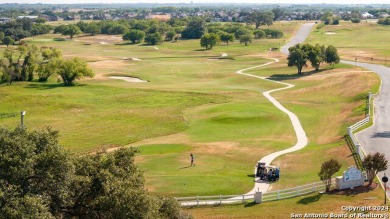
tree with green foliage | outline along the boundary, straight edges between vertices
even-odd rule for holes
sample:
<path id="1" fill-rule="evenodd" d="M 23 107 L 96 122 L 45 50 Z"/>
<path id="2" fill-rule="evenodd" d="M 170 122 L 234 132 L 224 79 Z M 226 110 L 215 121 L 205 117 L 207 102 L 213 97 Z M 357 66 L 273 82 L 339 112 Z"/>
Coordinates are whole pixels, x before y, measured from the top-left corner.
<path id="1" fill-rule="evenodd" d="M 166 33 L 165 38 L 167 41 L 172 41 L 176 35 L 176 32 L 174 31 L 170 31 Z"/>
<path id="2" fill-rule="evenodd" d="M 253 33 L 253 31 L 249 29 L 244 27 L 241 27 L 237 29 L 236 30 L 234 34 L 236 39 L 240 39 L 241 36 L 246 35 L 252 35 Z"/>
<path id="3" fill-rule="evenodd" d="M 62 34 L 65 30 L 67 27 L 68 26 L 63 24 L 61 25 L 60 25 L 54 28 L 54 32 L 52 33 L 58 34 Z"/>
<path id="4" fill-rule="evenodd" d="M 0 42 L 2 42 L 5 36 L 6 35 L 2 32 L 0 32 Z"/>
<path id="5" fill-rule="evenodd" d="M 65 86 L 70 86 L 74 85 L 74 82 L 76 79 L 80 79 L 84 77 L 92 77 L 95 75 L 94 74 L 90 68 L 88 67 L 86 62 L 78 58 L 68 59 L 70 60 L 65 60 L 61 58 L 58 58 L 53 60 L 50 66 L 53 67 L 52 72 L 57 74 L 61 77 L 63 81 Z"/>
<path id="6" fill-rule="evenodd" d="M 38 74 L 38 81 L 43 82 L 47 81 L 50 76 L 54 73 L 53 71 L 56 67 L 56 62 L 52 60 L 55 60 L 62 57 L 62 51 L 58 49 L 54 48 L 40 48 L 41 57 L 37 62 L 38 66 L 37 70 Z"/>
<path id="7" fill-rule="evenodd" d="M 4 59 L 1 59 L 1 63 L 0 66 L 2 69 L 3 74 L 2 77 L 2 81 L 5 81 L 8 82 L 10 86 L 14 80 L 18 81 L 25 80 L 25 77 L 22 76 L 21 73 L 22 68 L 20 60 L 24 59 L 28 51 L 28 49 L 26 45 L 22 45 L 14 49 L 8 48 L 4 51 L 3 55 Z"/>
<path id="8" fill-rule="evenodd" d="M 325 61 L 333 66 L 334 64 L 338 64 L 340 62 L 340 58 L 337 50 L 334 46 L 330 45 L 326 48 L 325 55 L 326 59 Z"/>
<path id="9" fill-rule="evenodd" d="M 191 39 L 197 39 L 201 38 L 204 34 L 206 30 L 206 23 L 204 19 L 199 17 L 194 17 L 188 24 L 181 34 L 182 38 Z"/>
<path id="10" fill-rule="evenodd" d="M 326 50 L 325 46 L 321 46 L 318 44 L 314 45 L 316 46 L 311 46 L 311 45 L 307 48 L 309 49 L 308 54 L 309 61 L 310 61 L 313 68 L 317 71 L 319 70 L 321 63 L 325 61 L 326 57 Z"/>
<path id="11" fill-rule="evenodd" d="M 273 24 L 274 18 L 275 16 L 273 12 L 271 11 L 264 11 L 254 10 L 256 11 L 252 11 L 247 17 L 247 22 L 255 24 L 255 29 L 258 29 L 261 25 L 265 25 L 269 26 Z"/>
<path id="12" fill-rule="evenodd" d="M 362 16 L 359 11 L 355 10 L 354 9 L 351 13 L 351 22 L 354 23 L 360 23 L 362 18 Z"/>
<path id="13" fill-rule="evenodd" d="M 272 10 L 273 14 L 274 12 L 274 21 L 278 20 L 278 19 L 283 17 L 286 13 L 286 10 L 283 8 L 278 7 L 273 9 Z"/>
<path id="14" fill-rule="evenodd" d="M 145 38 L 145 42 L 150 45 L 154 45 L 159 44 L 163 42 L 163 39 L 161 35 L 159 34 L 161 33 L 155 33 L 151 34 L 148 34 Z"/>
<path id="15" fill-rule="evenodd" d="M 266 33 L 262 30 L 257 29 L 257 30 L 254 31 L 255 40 L 256 39 L 261 39 L 266 37 Z"/>
<path id="16" fill-rule="evenodd" d="M 13 44 L 14 43 L 14 39 L 9 36 L 5 36 L 7 37 L 4 37 L 2 41 L 5 46 L 6 44 L 7 48 L 8 46 Z"/>
<path id="17" fill-rule="evenodd" d="M 279 30 L 273 29 L 263 29 L 264 33 L 265 31 L 266 36 L 271 37 L 269 38 L 274 38 L 274 39 L 283 37 L 283 32 Z"/>
<path id="18" fill-rule="evenodd" d="M 240 43 L 244 43 L 246 47 L 248 44 L 249 43 L 251 43 L 253 38 L 253 35 L 251 34 L 246 34 L 240 37 Z"/>
<path id="19" fill-rule="evenodd" d="M 330 190 L 332 176 L 339 171 L 342 165 L 336 160 L 335 159 L 331 159 L 322 163 L 320 173 L 319 171 L 318 175 L 322 181 L 325 181 L 326 187 L 326 192 L 329 192 Z"/>
<path id="20" fill-rule="evenodd" d="M 122 34 L 127 33 L 125 32 L 129 29 L 125 26 L 120 24 L 114 24 L 110 29 L 109 27 L 108 34 L 113 35 Z"/>
<path id="21" fill-rule="evenodd" d="M 27 47 L 27 53 L 24 58 L 21 71 L 21 80 L 24 81 L 26 80 L 31 81 L 33 80 L 35 71 L 38 67 L 38 60 L 40 57 L 39 50 L 37 49 L 39 48 L 34 45 Z"/>
<path id="22" fill-rule="evenodd" d="M 212 49 L 212 47 L 216 45 L 220 40 L 219 36 L 216 34 L 212 33 L 208 33 L 201 37 L 200 42 L 201 47 L 205 47 L 206 50 Z"/>
<path id="23" fill-rule="evenodd" d="M 329 25 L 333 23 L 333 13 L 328 11 L 327 12 L 326 11 L 320 19 L 324 22 L 325 25 Z"/>
<path id="24" fill-rule="evenodd" d="M 66 26 L 61 33 L 61 34 L 66 36 L 70 36 L 70 39 L 73 39 L 74 36 L 81 33 L 81 32 L 80 28 L 76 25 L 72 24 L 70 24 Z"/>
<path id="25" fill-rule="evenodd" d="M 145 37 L 145 33 L 143 31 L 137 30 L 131 29 L 133 30 L 131 30 L 123 35 L 122 39 L 124 40 L 128 40 L 132 42 L 133 44 L 137 43 L 141 43 Z"/>
<path id="26" fill-rule="evenodd" d="M 304 47 L 300 44 L 298 44 L 294 46 L 289 48 L 288 62 L 288 66 L 290 67 L 292 66 L 296 66 L 298 70 L 298 74 L 302 74 L 302 68 L 307 65 L 306 63 L 309 57 L 308 58 L 308 54 Z"/>
<path id="27" fill-rule="evenodd" d="M 39 131 L 29 132 L 23 125 L 13 130 L 5 128 L 0 128 L 0 152 L 1 156 L 0 169 L 0 218 L 7 218 L 124 218 L 140 218 L 185 219 L 191 217 L 182 212 L 178 203 L 172 198 L 150 195 L 144 187 L 145 183 L 142 173 L 135 163 L 136 148 L 123 148 L 110 153 L 98 153 L 93 155 L 75 156 L 64 150 L 58 143 L 59 133 L 49 128 Z"/>
<path id="28" fill-rule="evenodd" d="M 366 171 L 367 175 L 367 178 L 369 182 L 369 185 L 371 185 L 376 175 L 381 171 L 382 171 L 386 170 L 388 166 L 388 162 L 386 159 L 384 154 L 378 152 L 374 154 L 368 154 L 364 159 L 362 162 L 363 167 Z"/>
<path id="29" fill-rule="evenodd" d="M 232 34 L 225 32 L 219 32 L 218 34 L 220 38 L 221 41 L 227 43 L 225 44 L 229 45 L 229 42 L 234 42 L 235 39 L 234 34 Z"/>
<path id="30" fill-rule="evenodd" d="M 94 23 L 87 24 L 84 29 L 83 32 L 86 33 L 87 33 L 93 36 L 94 35 L 101 33 L 101 31 L 100 26 L 93 22 Z"/>

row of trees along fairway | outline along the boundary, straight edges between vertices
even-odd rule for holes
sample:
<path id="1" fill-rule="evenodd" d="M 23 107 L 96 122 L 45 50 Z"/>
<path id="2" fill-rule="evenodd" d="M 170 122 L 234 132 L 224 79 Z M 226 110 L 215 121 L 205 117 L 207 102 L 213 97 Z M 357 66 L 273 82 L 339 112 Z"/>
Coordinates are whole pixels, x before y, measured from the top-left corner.
<path id="1" fill-rule="evenodd" d="M 307 61 L 310 61 L 312 66 L 316 71 L 319 70 L 321 64 L 325 62 L 331 64 L 332 66 L 340 62 L 340 58 L 338 54 L 337 50 L 334 46 L 330 45 L 327 47 L 317 44 L 314 46 L 310 44 L 298 44 L 289 48 L 288 63 L 288 67 L 296 66 L 298 70 L 298 74 L 302 74 L 302 68 L 307 66 Z"/>
<path id="2" fill-rule="evenodd" d="M 148 194 L 144 186 L 144 176 L 134 162 L 137 150 L 133 148 L 122 148 L 110 153 L 99 153 L 92 155 L 76 156 L 63 149 L 58 143 L 59 133 L 49 128 L 39 131 L 30 132 L 22 126 L 12 130 L 0 127 L 0 218 L 16 219 L 21 218 L 114 218 L 122 219 L 133 218 L 142 218 L 183 219 L 191 217 L 181 211 L 178 203 L 172 198 Z"/>
<path id="3" fill-rule="evenodd" d="M 367 155 L 362 162 L 362 165 L 367 174 L 368 186 L 372 186 L 371 185 L 375 177 L 380 171 L 384 171 L 387 170 L 388 165 L 388 161 L 386 159 L 384 153 L 380 153 L 376 153 Z M 326 186 L 326 192 L 330 192 L 331 182 L 332 176 L 340 170 L 341 166 L 340 162 L 334 159 L 329 160 L 322 163 L 320 171 L 318 174 L 321 180 L 325 182 Z"/>
<path id="4" fill-rule="evenodd" d="M 19 46 L 16 48 L 6 48 L 3 54 L 3 58 L 0 58 L 0 78 L 2 82 L 6 82 L 10 84 L 14 81 L 34 81 L 34 76 L 38 76 L 38 81 L 43 82 L 47 81 L 51 75 L 56 75 L 60 76 L 65 86 L 73 85 L 75 80 L 85 77 L 93 77 L 95 73 L 88 67 L 86 62 L 78 58 L 66 60 L 62 58 L 62 51 L 54 48 L 43 47 L 39 48 L 33 45 L 30 46 L 25 44 Z"/>

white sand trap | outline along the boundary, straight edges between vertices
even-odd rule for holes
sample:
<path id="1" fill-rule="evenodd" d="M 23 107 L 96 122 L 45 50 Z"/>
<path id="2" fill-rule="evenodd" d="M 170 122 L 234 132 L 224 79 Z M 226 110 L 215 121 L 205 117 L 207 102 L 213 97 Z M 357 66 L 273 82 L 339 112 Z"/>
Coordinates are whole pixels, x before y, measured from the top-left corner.
<path id="1" fill-rule="evenodd" d="M 102 42 L 98 42 L 103 45 L 108 44 L 107 42 L 101 41 Z"/>
<path id="2" fill-rule="evenodd" d="M 131 58 L 123 57 L 123 60 L 128 60 L 137 61 L 141 61 L 141 59 L 133 57 Z"/>
<path id="3" fill-rule="evenodd" d="M 159 50 L 159 48 L 155 46 L 153 47 L 155 50 Z"/>
<path id="4" fill-rule="evenodd" d="M 334 35 L 338 33 L 333 32 L 325 32 L 325 34 L 330 35 Z"/>
<path id="5" fill-rule="evenodd" d="M 113 79 L 117 79 L 122 80 L 129 82 L 136 83 L 148 82 L 149 81 L 142 80 L 138 78 L 131 77 L 119 76 L 110 76 L 109 78 Z"/>
<path id="6" fill-rule="evenodd" d="M 222 52 L 221 57 L 227 57 L 229 55 L 227 53 L 223 53 Z"/>

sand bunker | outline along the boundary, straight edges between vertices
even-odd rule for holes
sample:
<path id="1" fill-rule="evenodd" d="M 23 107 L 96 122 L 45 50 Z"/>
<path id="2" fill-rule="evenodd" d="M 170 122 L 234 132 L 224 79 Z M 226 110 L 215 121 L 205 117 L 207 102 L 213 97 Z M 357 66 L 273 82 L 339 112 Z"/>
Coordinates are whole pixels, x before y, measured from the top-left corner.
<path id="1" fill-rule="evenodd" d="M 229 55 L 227 53 L 223 53 L 222 52 L 221 57 L 227 57 Z"/>
<path id="2" fill-rule="evenodd" d="M 107 42 L 101 41 L 102 42 L 98 42 L 103 45 L 108 44 Z"/>
<path id="3" fill-rule="evenodd" d="M 141 59 L 133 57 L 131 58 L 123 57 L 123 60 L 128 60 L 137 61 L 141 61 Z"/>
<path id="4" fill-rule="evenodd" d="M 154 47 L 155 50 L 159 50 L 159 48 L 155 46 Z"/>
<path id="5" fill-rule="evenodd" d="M 338 33 L 333 32 L 325 32 L 325 34 L 330 35 L 334 35 Z"/>
<path id="6" fill-rule="evenodd" d="M 123 80 L 128 82 L 137 83 L 147 82 L 149 81 L 142 80 L 138 78 L 133 77 L 119 76 L 111 76 L 108 78 L 114 79 L 118 79 Z"/>

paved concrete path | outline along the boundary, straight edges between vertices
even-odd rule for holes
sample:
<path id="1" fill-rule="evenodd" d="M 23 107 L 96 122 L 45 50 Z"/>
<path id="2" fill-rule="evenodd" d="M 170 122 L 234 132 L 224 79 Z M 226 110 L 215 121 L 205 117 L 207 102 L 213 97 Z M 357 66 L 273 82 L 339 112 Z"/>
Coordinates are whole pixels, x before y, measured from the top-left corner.
<path id="1" fill-rule="evenodd" d="M 262 77 L 250 74 L 242 73 L 248 70 L 265 66 L 279 61 L 278 59 L 274 59 L 274 61 L 266 63 L 262 65 L 255 66 L 237 71 L 236 73 L 247 76 L 269 81 L 283 85 L 285 85 L 285 87 L 275 89 L 263 92 L 263 95 L 280 110 L 287 114 L 289 117 L 293 126 L 297 139 L 297 143 L 292 147 L 281 151 L 275 152 L 264 157 L 259 161 L 267 163 L 265 165 L 270 165 L 273 160 L 279 156 L 299 150 L 306 146 L 308 141 L 306 134 L 302 127 L 300 122 L 297 116 L 293 113 L 287 109 L 273 97 L 270 94 L 273 92 L 279 91 L 287 89 L 294 87 L 294 85 L 282 82 L 267 79 L 266 77 Z M 255 185 L 253 189 L 246 194 L 253 194 L 257 191 L 265 192 L 269 189 L 269 184 L 267 181 L 263 181 L 258 178 L 255 178 Z"/>
<path id="2" fill-rule="evenodd" d="M 235 73 L 242 75 L 272 82 L 280 84 L 286 86 L 284 87 L 275 89 L 263 92 L 263 95 L 280 110 L 287 114 L 289 117 L 293 126 L 297 138 L 297 142 L 294 146 L 284 150 L 272 153 L 262 158 L 260 161 L 265 162 L 268 166 L 276 158 L 282 155 L 293 152 L 297 151 L 303 148 L 307 145 L 308 141 L 306 134 L 297 116 L 286 108 L 273 97 L 272 98 L 271 93 L 287 89 L 294 87 L 294 85 L 287 83 L 268 79 L 265 77 L 258 76 L 250 74 L 244 73 L 245 71 L 266 66 L 280 61 L 277 59 L 273 59 L 273 61 L 260 65 L 254 66 L 239 70 Z M 288 48 L 297 44 L 305 41 L 311 30 L 315 23 L 307 23 L 302 25 L 295 36 L 291 40 L 290 42 L 281 48 L 282 53 L 288 55 Z M 269 189 L 270 184 L 266 181 L 263 181 L 258 178 L 255 178 L 255 185 L 253 189 L 246 194 L 245 194 L 247 198 L 253 198 L 253 195 L 256 191 L 265 192 Z M 220 201 L 206 201 L 204 200 L 199 203 L 202 204 L 218 204 Z M 238 196 L 228 199 L 234 202 L 242 200 L 242 196 Z M 189 206 L 198 204 L 193 201 L 189 201 L 181 204 L 184 206 L 189 205 Z"/>
<path id="3" fill-rule="evenodd" d="M 390 89 L 390 68 L 380 65 L 375 64 L 363 63 L 342 60 L 341 62 L 347 64 L 359 66 L 370 70 L 374 72 L 379 75 L 382 81 L 381 87 L 379 92 L 377 96 L 374 100 L 374 124 L 370 127 L 356 134 L 358 140 L 366 153 L 373 153 L 377 152 L 384 153 L 387 160 L 390 162 L 390 103 L 389 99 Z M 390 167 L 386 172 L 385 170 L 387 176 L 390 176 Z M 383 171 L 377 175 L 380 179 L 383 175 Z"/>

